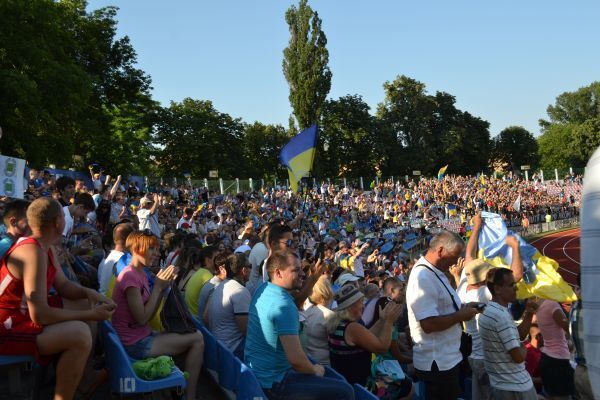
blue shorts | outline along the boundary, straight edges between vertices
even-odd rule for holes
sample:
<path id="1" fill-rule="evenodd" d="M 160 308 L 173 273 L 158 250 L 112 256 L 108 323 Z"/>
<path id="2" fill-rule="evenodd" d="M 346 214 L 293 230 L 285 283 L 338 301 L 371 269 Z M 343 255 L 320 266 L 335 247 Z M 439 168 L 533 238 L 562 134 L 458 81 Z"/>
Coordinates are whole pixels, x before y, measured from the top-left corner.
<path id="1" fill-rule="evenodd" d="M 131 345 L 125 346 L 124 347 L 129 356 L 135 359 L 140 360 L 145 359 L 150 357 L 153 342 L 157 333 L 153 333 L 148 336 L 142 339 L 136 343 Z"/>

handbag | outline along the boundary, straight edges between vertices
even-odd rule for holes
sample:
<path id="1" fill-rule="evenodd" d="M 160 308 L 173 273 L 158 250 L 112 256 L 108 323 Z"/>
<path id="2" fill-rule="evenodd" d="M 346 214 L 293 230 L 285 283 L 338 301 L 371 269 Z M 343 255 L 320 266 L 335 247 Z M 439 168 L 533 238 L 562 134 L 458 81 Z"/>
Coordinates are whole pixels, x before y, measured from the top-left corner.
<path id="1" fill-rule="evenodd" d="M 461 326 L 461 330 L 460 351 L 464 359 L 468 358 L 472 351 L 472 338 L 470 334 L 466 332 L 462 329 L 462 323 Z M 426 268 L 434 274 L 442 284 L 448 293 L 452 301 L 454 309 L 458 312 L 459 308 L 453 296 L 447 286 L 441 279 L 438 274 L 434 271 L 428 266 L 424 264 L 420 264 L 417 266 L 422 266 Z"/>
<path id="2" fill-rule="evenodd" d="M 161 311 L 160 312 L 160 321 L 165 332 L 183 334 L 196 332 L 196 328 L 191 315 L 180 291 L 175 283 L 172 283 L 168 294 L 165 300 Z"/>

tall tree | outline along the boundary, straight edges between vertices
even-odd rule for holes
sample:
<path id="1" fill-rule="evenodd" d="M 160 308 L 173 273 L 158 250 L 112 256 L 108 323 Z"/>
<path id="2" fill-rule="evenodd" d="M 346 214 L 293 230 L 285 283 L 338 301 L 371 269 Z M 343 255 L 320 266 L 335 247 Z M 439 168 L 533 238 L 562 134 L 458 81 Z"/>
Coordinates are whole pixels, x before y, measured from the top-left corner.
<path id="1" fill-rule="evenodd" d="M 514 172 L 519 171 L 521 165 L 530 165 L 532 169 L 537 168 L 539 160 L 538 155 L 538 147 L 537 142 L 532 133 L 528 131 L 524 128 L 519 126 L 511 126 L 501 131 L 499 135 L 493 139 L 493 159 L 508 163 Z"/>
<path id="2" fill-rule="evenodd" d="M 290 88 L 289 100 L 300 129 L 304 129 L 318 121 L 323 104 L 330 90 L 332 74 L 328 66 L 329 53 L 326 47 L 327 41 L 325 34 L 321 28 L 322 22 L 317 13 L 308 5 L 307 0 L 300 0 L 298 7 L 293 5 L 287 10 L 285 17 L 290 33 L 290 38 L 288 47 L 284 49 L 283 71 Z"/>

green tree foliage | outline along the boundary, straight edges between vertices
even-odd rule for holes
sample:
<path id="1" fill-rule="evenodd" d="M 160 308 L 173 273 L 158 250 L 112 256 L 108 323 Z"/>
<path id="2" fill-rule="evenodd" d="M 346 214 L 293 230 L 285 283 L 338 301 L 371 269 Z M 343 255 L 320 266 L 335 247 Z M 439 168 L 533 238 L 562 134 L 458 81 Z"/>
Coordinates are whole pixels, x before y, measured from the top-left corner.
<path id="1" fill-rule="evenodd" d="M 181 176 L 185 172 L 191 173 L 192 178 L 207 177 L 210 170 L 218 170 L 220 176 L 246 178 L 251 177 L 247 170 L 242 148 L 244 131 L 244 127 L 241 121 L 215 109 L 212 102 L 186 98 L 181 103 L 171 102 L 170 107 L 162 109 L 157 118 L 155 136 L 155 140 L 160 150 L 156 153 L 156 159 L 161 175 L 166 177 Z"/>
<path id="2" fill-rule="evenodd" d="M 511 126 L 500 132 L 500 134 L 493 139 L 493 156 L 494 160 L 499 160 L 509 164 L 513 171 L 519 171 L 521 165 L 530 165 L 532 169 L 536 169 L 539 163 L 538 150 L 538 144 L 532 133 L 528 131 L 524 128 L 519 126 Z"/>
<path id="3" fill-rule="evenodd" d="M 246 125 L 242 142 L 244 156 L 247 161 L 248 168 L 247 173 L 249 177 L 266 178 L 287 178 L 287 170 L 283 167 L 279 161 L 279 154 L 282 147 L 289 141 L 289 137 L 284 128 L 279 125 L 266 125 L 256 121 L 254 124 Z"/>
<path id="4" fill-rule="evenodd" d="M 538 140 L 542 167 L 553 168 L 572 166 L 577 167 L 584 167 L 592 153 L 600 144 L 600 82 L 594 82 L 588 86 L 583 87 L 573 92 L 565 92 L 558 96 L 554 105 L 548 106 L 547 111 L 549 120 L 539 120 L 543 133 Z"/>
<path id="5" fill-rule="evenodd" d="M 321 28 L 321 20 L 316 12 L 307 4 L 307 0 L 300 0 L 299 7 L 292 5 L 285 14 L 286 21 L 289 26 L 290 38 L 288 47 L 284 50 L 283 71 L 290 88 L 289 99 L 300 129 L 308 127 L 319 120 L 322 106 L 330 90 L 332 74 L 328 66 L 329 53 L 326 47 L 327 41 L 325 34 Z"/>
<path id="6" fill-rule="evenodd" d="M 140 171 L 150 128 L 147 112 L 156 106 L 149 96 L 150 80 L 143 71 L 135 68 L 136 55 L 127 37 L 116 39 L 116 8 L 109 7 L 86 13 L 86 1 L 76 0 L 53 1 L 47 0 L 8 0 L 0 2 L 2 21 L 0 25 L 0 112 L 4 134 L 0 147 L 1 153 L 26 158 L 34 167 L 52 163 L 66 168 L 72 165 L 74 155 L 84 156 L 85 162 L 99 162 L 113 173 Z"/>
<path id="7" fill-rule="evenodd" d="M 404 76 L 398 76 L 394 81 L 384 83 L 385 99 L 378 107 L 377 115 L 381 123 L 381 129 L 374 142 L 382 163 L 381 170 L 385 175 L 408 174 L 413 170 L 420 170 L 425 174 L 433 176 L 441 166 L 449 164 L 451 173 L 474 173 L 486 169 L 490 151 L 488 123 L 456 108 L 454 97 L 447 93 L 437 92 L 434 96 L 427 93 L 425 85 L 417 80 Z"/>
<path id="8" fill-rule="evenodd" d="M 375 150 L 373 139 L 377 136 L 378 124 L 375 118 L 369 112 L 369 107 L 359 95 L 348 95 L 335 100 L 330 100 L 325 102 L 320 124 L 320 135 L 319 148 L 317 152 L 315 166 L 315 175 L 331 177 L 342 176 L 350 177 L 369 176 L 373 174 L 378 161 Z"/>

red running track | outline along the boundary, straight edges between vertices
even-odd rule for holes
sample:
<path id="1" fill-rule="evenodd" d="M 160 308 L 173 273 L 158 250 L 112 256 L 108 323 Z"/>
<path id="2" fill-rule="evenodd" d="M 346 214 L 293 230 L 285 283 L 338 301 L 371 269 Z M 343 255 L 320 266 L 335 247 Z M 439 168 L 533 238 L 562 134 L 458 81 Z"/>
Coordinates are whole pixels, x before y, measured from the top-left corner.
<path id="1" fill-rule="evenodd" d="M 568 284 L 576 285 L 576 277 L 580 269 L 580 228 L 573 228 L 565 231 L 554 233 L 529 242 L 538 249 L 542 254 L 554 259 L 559 265 L 559 272 Z"/>

